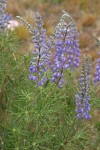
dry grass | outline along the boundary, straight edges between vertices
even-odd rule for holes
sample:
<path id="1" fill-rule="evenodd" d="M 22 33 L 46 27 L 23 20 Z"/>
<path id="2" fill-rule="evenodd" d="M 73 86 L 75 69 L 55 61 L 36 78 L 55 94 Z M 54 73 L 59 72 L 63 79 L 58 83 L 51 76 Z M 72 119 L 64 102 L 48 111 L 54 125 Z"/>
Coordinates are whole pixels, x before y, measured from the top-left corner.
<path id="1" fill-rule="evenodd" d="M 83 18 L 82 22 L 82 26 L 85 27 L 93 26 L 94 25 L 96 20 L 96 16 L 92 14 L 85 14 L 85 16 Z"/>
<path id="2" fill-rule="evenodd" d="M 22 40 L 26 40 L 29 36 L 29 33 L 26 27 L 24 26 L 18 26 L 20 27 L 16 27 L 15 30 L 16 35 Z"/>
<path id="3" fill-rule="evenodd" d="M 84 33 L 80 34 L 80 48 L 87 48 L 89 46 L 90 42 L 90 38 L 89 34 L 85 32 L 86 33 L 82 32 Z"/>

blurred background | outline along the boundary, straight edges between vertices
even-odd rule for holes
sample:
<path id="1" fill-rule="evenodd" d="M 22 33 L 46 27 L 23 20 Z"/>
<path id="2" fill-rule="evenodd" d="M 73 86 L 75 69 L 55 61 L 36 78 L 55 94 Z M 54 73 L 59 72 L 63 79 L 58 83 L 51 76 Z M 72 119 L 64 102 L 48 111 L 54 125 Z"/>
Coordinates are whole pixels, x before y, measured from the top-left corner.
<path id="1" fill-rule="evenodd" d="M 14 20 L 17 20 L 19 23 L 19 20 L 15 17 L 17 16 L 21 16 L 25 19 L 32 25 L 34 25 L 34 13 L 37 11 L 41 14 L 44 22 L 44 26 L 47 30 L 48 35 L 50 35 L 53 31 L 55 26 L 59 21 L 60 18 L 62 14 L 62 10 L 64 10 L 68 12 L 73 18 L 79 31 L 80 35 L 80 46 L 82 53 L 88 54 L 91 55 L 93 61 L 94 60 L 98 57 L 98 52 L 97 54 L 98 49 L 99 49 L 95 40 L 92 35 L 95 35 L 99 40 L 100 38 L 100 0 L 8 0 L 7 4 L 7 8 L 6 10 L 7 12 L 12 14 Z M 28 52 L 33 50 L 33 45 L 31 41 L 31 35 L 29 34 L 27 29 L 22 24 L 20 25 L 14 29 L 14 31 L 19 38 L 23 41 L 22 43 L 21 50 L 27 53 Z"/>

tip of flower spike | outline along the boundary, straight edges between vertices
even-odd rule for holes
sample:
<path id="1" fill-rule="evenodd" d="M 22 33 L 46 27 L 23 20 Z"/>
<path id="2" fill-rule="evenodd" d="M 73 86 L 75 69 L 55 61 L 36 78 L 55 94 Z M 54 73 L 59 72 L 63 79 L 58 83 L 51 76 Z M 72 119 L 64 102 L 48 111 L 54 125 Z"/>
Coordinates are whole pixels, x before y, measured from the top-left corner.
<path id="1" fill-rule="evenodd" d="M 69 13 L 63 10 L 62 9 L 62 13 L 68 17 L 70 17 Z"/>
<path id="2" fill-rule="evenodd" d="M 20 16 L 15 16 L 26 26 L 30 33 L 34 33 L 34 29 L 24 18 Z"/>
<path id="3" fill-rule="evenodd" d="M 72 21 L 73 21 L 73 19 L 68 12 L 67 12 L 63 10 L 63 12 L 62 10 L 63 14 L 61 18 L 61 19 L 65 19 L 66 18 Z"/>

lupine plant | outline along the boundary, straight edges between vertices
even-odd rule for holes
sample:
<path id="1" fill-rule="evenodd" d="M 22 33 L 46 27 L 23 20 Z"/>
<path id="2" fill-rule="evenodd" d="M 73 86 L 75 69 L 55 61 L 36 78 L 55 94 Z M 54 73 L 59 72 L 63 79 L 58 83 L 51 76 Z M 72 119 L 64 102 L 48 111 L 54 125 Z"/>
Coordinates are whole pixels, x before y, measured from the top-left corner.
<path id="1" fill-rule="evenodd" d="M 34 45 L 33 58 L 32 62 L 31 60 L 30 72 L 31 72 L 30 76 L 30 80 L 32 80 L 36 81 L 37 85 L 38 85 L 42 86 L 45 81 L 46 83 L 47 79 L 45 75 L 48 67 L 49 69 L 51 63 L 52 73 L 52 82 L 56 83 L 57 86 L 61 88 L 63 83 L 64 83 L 64 70 L 69 68 L 74 69 L 78 67 L 79 66 L 80 58 L 79 60 L 80 55 L 79 42 L 78 36 L 78 32 L 74 22 L 72 18 L 68 13 L 64 12 L 64 13 L 61 18 L 60 23 L 57 25 L 53 34 L 54 35 L 50 37 L 50 40 L 48 40 L 48 39 L 45 32 L 47 31 L 43 29 L 43 23 L 40 15 L 38 14 L 40 13 L 36 13 L 35 17 L 36 19 L 36 27 L 33 27 L 29 24 L 21 17 L 18 16 L 19 19 L 26 25 L 33 36 L 32 35 Z M 54 51 L 54 58 L 53 62 L 50 63 L 51 57 L 51 50 L 52 46 L 55 50 Z M 33 77 L 32 73 L 36 73 L 35 74 Z M 42 78 L 40 77 L 41 75 L 42 77 Z"/>
<path id="2" fill-rule="evenodd" d="M 34 32 L 33 37 L 32 35 L 34 45 L 33 58 L 31 62 L 31 65 L 29 69 L 31 73 L 30 76 L 30 80 L 32 80 L 36 81 L 37 85 L 38 87 L 38 85 L 42 86 L 47 80 L 46 73 L 48 69 L 48 66 L 50 62 L 51 58 L 51 53 L 50 49 L 51 45 L 48 39 L 46 34 L 46 30 L 44 29 L 43 28 L 43 24 L 42 19 L 39 13 L 36 13 L 35 17 L 36 19 L 36 28 L 34 28 Z M 33 72 L 35 75 L 34 77 L 32 74 Z"/>
<path id="3" fill-rule="evenodd" d="M 74 69 L 78 67 L 79 66 L 80 58 L 79 60 L 80 52 L 78 40 L 78 32 L 74 22 L 72 18 L 68 13 L 64 12 L 64 13 L 61 18 L 60 22 L 56 27 L 54 33 L 54 39 L 53 37 L 54 42 L 54 46 L 56 50 L 55 49 L 54 58 L 54 62 L 52 66 L 53 73 L 52 74 L 52 81 L 55 82 L 61 89 L 63 82 L 64 84 L 64 70 L 70 68 Z"/>
<path id="4" fill-rule="evenodd" d="M 43 85 L 47 80 L 47 78 L 46 73 L 49 67 L 49 66 L 51 59 L 51 54 L 50 47 L 51 49 L 51 44 L 46 34 L 46 30 L 44 29 L 43 28 L 43 22 L 41 17 L 39 13 L 37 13 L 35 14 L 36 22 L 36 26 L 34 28 L 30 26 L 27 22 L 22 19 L 24 18 L 18 17 L 28 28 L 30 32 L 31 30 L 33 43 L 34 45 L 34 49 L 32 53 L 33 55 L 33 59 L 31 60 L 31 64 L 29 68 L 30 72 L 29 78 L 31 78 L 29 79 L 35 81 L 37 86 L 40 85 L 38 86 L 43 86 Z"/>
<path id="5" fill-rule="evenodd" d="M 51 36 L 47 36 L 46 30 L 44 29 L 43 24 L 42 18 L 39 13 L 35 13 L 35 26 L 32 27 L 26 20 L 19 16 L 18 17 L 25 25 L 29 30 L 32 36 L 32 40 L 34 48 L 32 54 L 26 55 L 19 51 L 14 51 L 17 47 L 18 40 L 12 32 L 1 32 L 0 37 L 0 103 L 1 101 L 0 111 L 1 115 L 0 116 L 1 125 L 0 132 L 0 149 L 3 150 L 71 150 L 92 150 L 96 149 L 99 150 L 100 146 L 100 121 L 96 122 L 93 118 L 93 109 L 99 106 L 99 100 L 96 90 L 97 84 L 95 85 L 95 89 L 91 93 L 91 89 L 94 89 L 94 84 L 91 84 L 92 70 L 91 65 L 91 61 L 90 57 L 84 57 L 82 65 L 81 76 L 79 72 L 80 53 L 79 44 L 79 34 L 77 30 L 76 26 L 72 18 L 68 13 L 64 12 L 60 20 Z M 4 6 L 5 2 L 4 0 L 1 0 L 0 6 Z M 80 75 L 79 82 L 77 86 L 77 81 Z M 98 73 L 99 71 L 97 66 Z"/>

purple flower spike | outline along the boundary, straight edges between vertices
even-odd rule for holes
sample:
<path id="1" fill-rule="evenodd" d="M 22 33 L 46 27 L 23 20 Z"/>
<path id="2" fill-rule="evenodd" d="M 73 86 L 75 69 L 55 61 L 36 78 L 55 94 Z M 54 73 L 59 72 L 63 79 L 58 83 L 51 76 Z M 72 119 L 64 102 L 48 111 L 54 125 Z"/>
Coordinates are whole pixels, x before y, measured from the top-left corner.
<path id="1" fill-rule="evenodd" d="M 53 41 L 55 46 L 56 52 L 55 50 L 54 57 L 54 61 L 52 67 L 53 72 L 52 75 L 52 81 L 56 83 L 57 86 L 61 88 L 64 82 L 61 81 L 64 81 L 64 77 L 63 73 L 65 69 L 71 68 L 74 69 L 78 67 L 79 66 L 80 58 L 80 52 L 78 40 L 78 32 L 73 20 L 72 19 L 70 15 L 65 12 L 64 11 L 64 15 L 61 18 L 60 22 L 56 27 L 54 33 L 54 41 Z M 60 74 L 60 76 L 56 76 L 55 74 Z M 68 20 L 66 21 L 66 18 Z M 69 23 L 65 23 L 67 22 L 68 22 Z"/>
<path id="2" fill-rule="evenodd" d="M 32 37 L 33 39 L 34 49 L 32 53 L 33 54 L 33 58 L 31 62 L 31 66 L 29 67 L 29 71 L 36 76 L 37 80 L 36 82 L 37 86 L 43 86 L 44 84 L 47 80 L 46 81 L 47 77 L 46 79 L 46 73 L 48 69 L 49 64 L 51 60 L 51 53 L 49 49 L 50 49 L 51 45 L 51 44 L 48 39 L 46 35 L 46 31 L 47 30 L 43 29 L 43 24 L 42 19 L 39 13 L 36 13 L 35 15 L 36 21 L 36 25 L 34 29 L 34 31 Z"/>
<path id="3" fill-rule="evenodd" d="M 80 84 L 80 88 L 78 92 L 75 96 L 76 100 L 76 110 L 77 118 L 86 119 L 90 119 L 91 117 L 89 113 L 90 108 L 89 99 L 90 101 L 89 92 L 89 85 L 88 70 L 86 70 L 90 67 L 87 66 L 87 60 L 88 59 L 84 58 L 82 66 L 82 70 L 79 82 Z"/>

